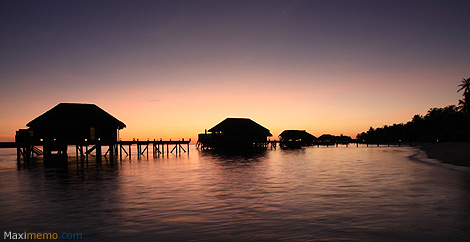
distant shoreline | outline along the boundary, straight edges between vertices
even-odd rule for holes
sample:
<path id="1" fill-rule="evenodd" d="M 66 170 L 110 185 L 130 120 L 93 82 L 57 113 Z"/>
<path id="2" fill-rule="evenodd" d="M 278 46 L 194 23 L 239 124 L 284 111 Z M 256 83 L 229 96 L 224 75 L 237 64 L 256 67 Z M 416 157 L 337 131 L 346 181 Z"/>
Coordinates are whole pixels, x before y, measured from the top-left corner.
<path id="1" fill-rule="evenodd" d="M 455 165 L 457 166 L 470 167 L 470 142 L 448 142 L 444 143 L 421 146 L 417 148 L 425 152 L 428 157 L 432 159 L 436 159 L 445 163 Z"/>

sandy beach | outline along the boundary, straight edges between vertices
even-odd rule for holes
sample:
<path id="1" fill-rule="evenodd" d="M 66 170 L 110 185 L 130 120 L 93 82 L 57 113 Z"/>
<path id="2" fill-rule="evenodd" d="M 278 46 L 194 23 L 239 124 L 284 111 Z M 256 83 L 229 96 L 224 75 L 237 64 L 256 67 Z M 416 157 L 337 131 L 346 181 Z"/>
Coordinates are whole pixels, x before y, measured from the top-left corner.
<path id="1" fill-rule="evenodd" d="M 418 147 L 426 153 L 429 158 L 436 159 L 442 161 L 442 162 L 459 166 L 463 166 L 470 167 L 470 142 L 449 142 L 445 143 L 435 144 L 430 145 L 426 145 Z"/>

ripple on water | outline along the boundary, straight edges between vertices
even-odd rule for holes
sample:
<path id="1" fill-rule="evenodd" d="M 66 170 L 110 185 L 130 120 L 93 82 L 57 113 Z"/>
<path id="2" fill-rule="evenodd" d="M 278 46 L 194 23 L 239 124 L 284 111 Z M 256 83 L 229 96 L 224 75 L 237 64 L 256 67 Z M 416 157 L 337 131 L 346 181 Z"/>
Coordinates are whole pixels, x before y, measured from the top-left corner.
<path id="1" fill-rule="evenodd" d="M 82 232 L 89 240 L 161 240 L 168 241 L 191 240 L 218 241 L 222 240 L 291 241 L 390 241 L 415 240 L 420 241 L 469 240 L 470 223 L 468 202 L 470 197 L 468 173 L 414 161 L 407 158 L 416 152 L 408 148 L 324 148 L 311 147 L 298 150 L 271 150 L 252 156 L 233 156 L 201 152 L 192 149 L 189 155 L 137 159 L 118 161 L 113 164 L 104 162 L 98 166 L 94 161 L 78 166 L 72 156 L 66 169 L 44 168 L 40 160 L 28 167 L 18 170 L 16 166 L 16 153 L 6 150 L 0 152 L 0 222 L 13 231 L 48 232 Z"/>

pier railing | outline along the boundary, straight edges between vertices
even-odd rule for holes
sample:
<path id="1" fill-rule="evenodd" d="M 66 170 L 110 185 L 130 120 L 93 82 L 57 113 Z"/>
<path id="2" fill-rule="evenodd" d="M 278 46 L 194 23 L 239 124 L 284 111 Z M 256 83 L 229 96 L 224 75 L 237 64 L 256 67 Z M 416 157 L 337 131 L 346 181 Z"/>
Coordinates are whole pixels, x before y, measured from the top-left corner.
<path id="1" fill-rule="evenodd" d="M 68 146 L 75 146 L 75 152 L 78 160 L 84 161 L 88 161 L 88 157 L 91 153 L 95 153 L 97 162 L 102 159 L 102 151 L 105 150 L 104 156 L 110 158 L 111 160 L 118 156 L 122 159 L 124 155 L 131 158 L 132 154 L 132 147 L 136 144 L 137 156 L 139 158 L 146 154 L 148 158 L 151 149 L 152 154 L 159 156 L 160 155 L 164 156 L 172 154 L 179 155 L 183 153 L 189 153 L 189 146 L 191 139 L 187 140 L 183 139 L 177 140 L 155 140 L 157 139 L 141 141 L 137 140 L 127 141 L 105 142 L 93 141 L 71 142 L 61 142 L 57 141 L 49 142 L 0 142 L 0 148 L 17 148 L 17 160 L 19 164 L 21 159 L 25 162 L 29 162 L 34 156 L 44 156 L 44 162 L 51 157 L 62 156 L 67 158 L 67 150 Z"/>

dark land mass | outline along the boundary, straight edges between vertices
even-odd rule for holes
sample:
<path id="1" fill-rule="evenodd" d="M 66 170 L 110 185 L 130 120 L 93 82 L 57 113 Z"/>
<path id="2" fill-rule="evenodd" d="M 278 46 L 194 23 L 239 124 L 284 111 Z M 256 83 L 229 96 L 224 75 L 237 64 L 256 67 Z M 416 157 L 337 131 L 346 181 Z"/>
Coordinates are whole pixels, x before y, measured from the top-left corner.
<path id="1" fill-rule="evenodd" d="M 437 143 L 446 142 L 445 144 L 427 147 L 423 147 L 423 150 L 427 152 L 430 157 L 435 157 L 448 163 L 468 166 L 468 159 L 462 160 L 464 157 L 469 158 L 468 154 L 469 146 L 464 143 L 446 143 L 449 142 L 470 142 L 470 78 L 464 78 L 458 86 L 457 92 L 462 92 L 463 99 L 459 99 L 459 106 L 451 105 L 441 108 L 431 108 L 426 115 L 415 115 L 410 122 L 383 126 L 375 129 L 371 127 L 369 130 L 361 133 L 356 136 L 357 139 L 369 144 L 404 142 L 415 143 Z"/>
<path id="2" fill-rule="evenodd" d="M 447 143 L 442 143 L 422 146 L 418 147 L 425 152 L 429 158 L 437 159 L 445 163 L 451 164 L 459 166 L 463 166 L 470 167 L 470 142 L 445 142 Z"/>

